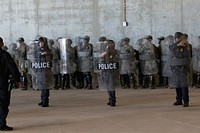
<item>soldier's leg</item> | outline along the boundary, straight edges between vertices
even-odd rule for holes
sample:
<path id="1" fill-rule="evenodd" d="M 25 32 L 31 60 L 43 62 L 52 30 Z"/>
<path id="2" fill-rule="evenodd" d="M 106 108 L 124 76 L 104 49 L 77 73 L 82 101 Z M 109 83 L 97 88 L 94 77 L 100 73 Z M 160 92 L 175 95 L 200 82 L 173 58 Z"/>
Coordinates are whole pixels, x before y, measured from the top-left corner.
<path id="1" fill-rule="evenodd" d="M 48 107 L 49 105 L 49 99 L 50 93 L 49 89 L 41 89 L 41 102 L 42 100 L 41 105 L 43 107 Z"/>
<path id="2" fill-rule="evenodd" d="M 90 72 L 86 72 L 88 73 L 84 73 L 84 76 L 86 83 L 85 89 L 92 89 L 92 77 Z"/>
<path id="3" fill-rule="evenodd" d="M 5 127 L 7 125 L 6 120 L 7 116 L 9 112 L 8 106 L 10 105 L 10 100 L 11 92 L 6 90 L 0 90 L 0 128 Z"/>
<path id="4" fill-rule="evenodd" d="M 63 89 L 65 89 L 66 79 L 66 74 L 61 74 L 61 89 L 65 90 Z"/>
<path id="5" fill-rule="evenodd" d="M 165 76 L 164 78 L 162 75 L 162 80 L 161 84 L 162 82 L 162 87 L 166 87 L 167 82 L 166 84 L 167 81 Z"/>
<path id="6" fill-rule="evenodd" d="M 132 87 L 135 89 L 137 89 L 136 81 L 137 83 L 136 79 L 136 76 L 133 74 L 129 74 L 130 83 L 132 83 Z"/>
<path id="7" fill-rule="evenodd" d="M 130 88 L 130 78 L 128 74 L 125 74 L 125 86 L 128 88 Z"/>
<path id="8" fill-rule="evenodd" d="M 81 72 L 77 72 L 77 79 L 79 86 L 78 84 L 77 89 L 83 89 L 84 87 L 84 74 Z"/>
<path id="9" fill-rule="evenodd" d="M 27 77 L 25 72 L 21 72 L 21 78 L 22 90 L 27 90 L 28 88 L 27 84 L 28 85 Z"/>
<path id="10" fill-rule="evenodd" d="M 66 74 L 66 88 L 69 89 L 70 89 L 70 75 L 68 74 Z"/>
<path id="11" fill-rule="evenodd" d="M 115 91 L 108 91 L 109 100 L 108 105 L 111 105 L 109 106 L 114 107 L 116 104 L 116 95 Z"/>
<path id="12" fill-rule="evenodd" d="M 120 74 L 120 83 L 122 88 L 126 87 L 125 86 L 124 78 L 124 74 Z"/>
<path id="13" fill-rule="evenodd" d="M 176 102 L 174 104 L 175 106 L 180 105 L 182 105 L 182 88 L 177 87 L 176 90 Z"/>
<path id="14" fill-rule="evenodd" d="M 149 84 L 151 89 L 155 89 L 155 79 L 154 75 L 150 75 L 149 78 Z"/>
<path id="15" fill-rule="evenodd" d="M 184 107 L 188 107 L 189 105 L 189 92 L 188 87 L 184 87 L 180 89 L 182 89 L 182 96 L 184 103 Z"/>
<path id="16" fill-rule="evenodd" d="M 30 74 L 28 74 L 28 79 L 29 87 L 32 88 L 33 87 L 32 82 L 32 75 Z"/>
<path id="17" fill-rule="evenodd" d="M 149 75 L 143 75 L 143 88 L 149 88 Z"/>
<path id="18" fill-rule="evenodd" d="M 58 79 L 59 75 L 57 74 L 52 75 L 54 76 L 54 89 L 57 90 L 58 90 Z"/>
<path id="19" fill-rule="evenodd" d="M 74 86 L 72 87 L 76 87 L 76 73 L 72 73 L 71 76 L 71 84 Z"/>
<path id="20" fill-rule="evenodd" d="M 192 86 L 195 87 L 197 86 L 197 74 L 195 73 L 193 73 L 193 76 L 192 79 L 193 77 Z"/>

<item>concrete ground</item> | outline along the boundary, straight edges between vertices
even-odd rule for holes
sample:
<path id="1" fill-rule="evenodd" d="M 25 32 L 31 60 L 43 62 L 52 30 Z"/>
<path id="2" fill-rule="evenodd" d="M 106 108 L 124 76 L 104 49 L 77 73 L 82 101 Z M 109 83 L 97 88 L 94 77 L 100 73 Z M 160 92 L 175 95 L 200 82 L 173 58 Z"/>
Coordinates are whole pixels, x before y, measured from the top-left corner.
<path id="1" fill-rule="evenodd" d="M 40 92 L 28 90 L 28 91 L 15 90 L 12 92 L 12 96 L 9 116 L 8 117 L 8 125 L 14 127 L 14 133 L 196 133 L 200 132 L 200 89 L 190 89 L 190 98 L 191 102 L 189 108 L 183 108 L 182 106 L 176 107 L 171 105 L 173 104 L 175 95 L 175 90 L 171 89 L 154 89 L 156 90 L 144 89 L 132 90 L 126 89 L 128 90 L 117 90 L 117 105 L 114 109 L 106 105 L 107 101 L 107 93 L 95 90 L 90 91 L 90 90 L 51 90 L 50 107 L 46 108 L 41 108 L 36 104 L 39 102 Z"/>

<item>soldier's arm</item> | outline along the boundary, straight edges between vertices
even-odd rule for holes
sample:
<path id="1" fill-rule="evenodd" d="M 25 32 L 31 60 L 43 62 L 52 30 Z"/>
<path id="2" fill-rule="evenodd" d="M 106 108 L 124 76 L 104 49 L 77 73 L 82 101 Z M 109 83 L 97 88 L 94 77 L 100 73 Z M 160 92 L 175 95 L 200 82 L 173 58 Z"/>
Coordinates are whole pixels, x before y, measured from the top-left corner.
<path id="1" fill-rule="evenodd" d="M 14 80 L 17 82 L 20 82 L 20 77 L 21 75 L 19 71 L 15 62 L 14 61 L 14 60 L 9 53 L 5 52 L 4 57 L 7 67 Z"/>

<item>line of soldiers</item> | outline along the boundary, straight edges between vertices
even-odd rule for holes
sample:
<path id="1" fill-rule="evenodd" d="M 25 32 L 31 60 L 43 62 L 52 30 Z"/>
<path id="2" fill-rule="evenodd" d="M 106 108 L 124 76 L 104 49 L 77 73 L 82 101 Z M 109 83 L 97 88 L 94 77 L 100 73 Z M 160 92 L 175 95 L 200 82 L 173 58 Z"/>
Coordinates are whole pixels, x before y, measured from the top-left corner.
<path id="1" fill-rule="evenodd" d="M 170 83 L 170 78 L 172 73 L 169 62 L 170 54 L 169 46 L 173 44 L 174 40 L 174 36 L 170 35 L 166 37 L 162 37 L 158 38 L 159 41 L 157 46 L 152 43 L 153 37 L 149 35 L 145 37 L 140 39 L 136 43 L 134 48 L 130 44 L 130 39 L 126 37 L 121 40 L 118 44 L 117 48 L 119 57 L 119 82 L 122 88 L 137 88 L 141 86 L 144 88 L 155 88 L 156 86 L 163 87 L 168 87 Z M 45 42 L 48 46 L 52 55 L 53 55 L 52 62 L 52 71 L 54 79 L 54 89 L 68 89 L 72 86 L 78 89 L 89 89 L 98 88 L 98 80 L 99 74 L 96 66 L 99 60 L 98 52 L 103 50 L 101 46 L 108 40 L 104 36 L 100 37 L 97 44 L 93 46 L 90 42 L 90 36 L 85 36 L 79 38 L 74 47 L 72 45 L 73 43 L 71 39 L 67 39 L 61 37 L 56 40 L 49 39 L 49 40 L 45 37 Z M 21 73 L 22 90 L 27 90 L 29 86 L 35 89 L 39 89 L 33 85 L 37 80 L 29 68 L 27 61 L 29 60 L 27 54 L 31 47 L 31 43 L 28 45 L 25 43 L 24 38 L 20 37 L 16 42 L 9 45 L 8 51 L 15 60 Z M 191 54 L 191 58 L 193 58 L 193 62 L 191 65 L 192 69 L 188 78 L 192 79 L 192 85 L 195 86 L 200 87 L 200 80 L 199 53 L 200 53 L 199 49 L 193 48 L 189 43 L 189 47 Z M 184 34 L 184 38 L 187 40 L 188 36 L 187 34 Z M 35 41 L 42 36 L 36 36 Z"/>

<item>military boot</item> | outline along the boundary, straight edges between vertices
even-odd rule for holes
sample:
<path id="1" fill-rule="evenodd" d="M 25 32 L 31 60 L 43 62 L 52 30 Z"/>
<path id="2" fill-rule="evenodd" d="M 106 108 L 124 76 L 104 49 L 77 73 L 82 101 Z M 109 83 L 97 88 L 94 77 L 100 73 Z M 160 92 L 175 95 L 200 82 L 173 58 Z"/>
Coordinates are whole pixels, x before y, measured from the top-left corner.
<path id="1" fill-rule="evenodd" d="M 120 84 L 123 89 L 125 86 L 124 79 L 124 75 L 121 74 L 120 77 Z"/>

